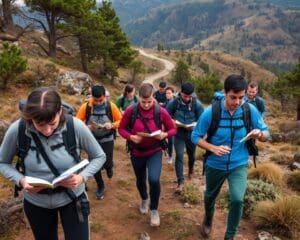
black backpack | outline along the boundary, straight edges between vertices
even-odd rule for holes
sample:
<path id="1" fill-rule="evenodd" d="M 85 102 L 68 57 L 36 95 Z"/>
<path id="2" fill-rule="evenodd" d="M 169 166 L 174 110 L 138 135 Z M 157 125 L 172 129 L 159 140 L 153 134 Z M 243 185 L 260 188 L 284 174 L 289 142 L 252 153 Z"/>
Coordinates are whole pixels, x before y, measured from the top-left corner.
<path id="1" fill-rule="evenodd" d="M 126 97 L 122 96 L 120 105 L 121 109 L 124 109 L 125 99 L 125 98 Z M 134 103 L 137 103 L 138 101 L 137 95 L 136 97 L 135 95 L 133 101 L 134 99 Z"/>
<path id="2" fill-rule="evenodd" d="M 57 145 L 51 146 L 52 150 L 59 148 L 64 146 L 68 152 L 74 159 L 75 163 L 80 161 L 80 157 L 76 150 L 77 147 L 75 133 L 73 117 L 72 115 L 75 112 L 71 112 L 70 109 L 74 109 L 64 102 L 63 106 L 66 112 L 72 113 L 72 114 L 68 114 L 65 115 L 66 119 L 66 131 L 62 132 L 63 138 L 63 142 Z M 24 160 L 28 152 L 31 147 L 31 138 L 25 134 L 26 128 L 26 123 L 24 119 L 20 119 L 18 129 L 18 144 L 19 148 L 17 153 L 18 159 L 16 164 L 16 168 L 20 173 L 25 173 L 25 167 Z M 23 110 L 26 105 L 26 101 L 22 99 L 19 103 L 19 107 L 21 111 Z M 14 196 L 17 197 L 18 193 L 21 189 L 19 187 L 15 186 Z M 66 110 L 65 106 L 69 106 Z"/>
<path id="3" fill-rule="evenodd" d="M 173 101 L 174 101 L 171 109 L 170 114 L 173 118 L 175 114 L 180 103 L 180 96 L 176 96 Z M 196 120 L 200 117 L 197 115 L 196 108 L 197 102 L 197 98 L 193 96 L 191 100 L 191 108 L 189 110 L 190 112 L 194 112 L 195 114 Z"/>
<path id="4" fill-rule="evenodd" d="M 129 124 L 127 127 L 127 129 L 130 133 L 131 131 L 133 126 L 138 116 L 138 103 L 135 103 L 132 108 L 132 111 Z M 162 123 L 160 117 L 160 105 L 156 103 L 155 102 L 154 109 L 154 117 L 153 115 L 154 121 L 156 126 L 160 129 L 162 128 Z M 127 140 L 126 143 L 127 152 L 131 152 L 133 149 L 133 142 L 129 140 Z M 167 142 L 164 138 L 163 140 L 161 140 L 159 144 L 162 146 L 163 150 L 166 150 L 168 146 Z M 156 145 L 155 146 L 156 148 Z"/>
<path id="5" fill-rule="evenodd" d="M 217 100 L 214 100 L 212 104 L 212 118 L 210 126 L 207 132 L 206 142 L 210 142 L 211 138 L 215 133 L 219 126 L 219 124 L 221 117 L 221 101 Z M 244 125 L 247 131 L 248 134 L 253 128 L 251 124 L 251 111 L 249 105 L 249 103 L 245 102 L 242 106 L 243 111 L 243 115 L 242 120 L 243 118 Z M 255 144 L 255 139 L 252 138 L 246 141 L 246 146 L 248 150 L 250 156 L 254 156 L 253 157 L 254 166 L 256 167 L 256 156 L 258 156 L 258 149 L 256 145 Z M 207 158 L 211 153 L 210 151 L 206 151 L 206 152 L 203 157 L 204 157 L 203 162 L 203 174 L 204 176 L 206 160 Z"/>

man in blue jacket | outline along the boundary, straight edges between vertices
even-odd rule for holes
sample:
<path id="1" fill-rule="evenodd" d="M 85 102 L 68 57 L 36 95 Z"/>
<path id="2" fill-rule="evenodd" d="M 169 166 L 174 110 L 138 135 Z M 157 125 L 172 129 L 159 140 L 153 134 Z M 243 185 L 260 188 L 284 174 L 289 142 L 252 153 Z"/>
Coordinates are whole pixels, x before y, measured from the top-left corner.
<path id="1" fill-rule="evenodd" d="M 200 101 L 196 99 L 193 95 L 194 91 L 194 87 L 191 83 L 187 82 L 182 84 L 180 93 L 172 100 L 168 103 L 166 107 L 172 118 L 174 119 L 177 126 L 177 133 L 174 139 L 174 146 L 176 155 L 175 162 L 175 167 L 177 179 L 177 183 L 176 192 L 179 193 L 183 190 L 184 184 L 183 164 L 184 150 L 185 145 L 188 157 L 188 168 L 189 166 L 188 175 L 191 179 L 194 171 L 195 154 L 196 146 L 191 140 L 191 133 L 198 119 L 204 110 L 202 105 Z"/>
<path id="2" fill-rule="evenodd" d="M 247 134 L 243 116 L 243 108 L 245 93 L 247 86 L 245 79 L 239 75 L 230 75 L 225 79 L 224 86 L 224 91 L 225 97 L 220 103 L 220 119 L 219 124 L 214 134 L 207 140 L 203 137 L 208 133 L 212 120 L 212 106 L 208 107 L 200 117 L 195 128 L 192 133 L 192 142 L 205 149 L 210 153 L 206 159 L 205 173 L 206 179 L 206 187 L 204 200 L 205 208 L 205 214 L 200 230 L 203 237 L 209 237 L 211 230 L 214 212 L 215 201 L 225 180 L 227 179 L 229 187 L 230 204 L 225 240 L 233 239 L 237 231 L 241 216 L 242 217 L 244 196 L 247 184 L 247 170 L 249 154 L 245 141 L 241 141 Z M 249 134 L 250 137 L 262 141 L 266 141 L 269 137 L 269 131 L 257 109 L 252 104 L 248 104 L 251 117 L 251 125 L 253 129 Z"/>

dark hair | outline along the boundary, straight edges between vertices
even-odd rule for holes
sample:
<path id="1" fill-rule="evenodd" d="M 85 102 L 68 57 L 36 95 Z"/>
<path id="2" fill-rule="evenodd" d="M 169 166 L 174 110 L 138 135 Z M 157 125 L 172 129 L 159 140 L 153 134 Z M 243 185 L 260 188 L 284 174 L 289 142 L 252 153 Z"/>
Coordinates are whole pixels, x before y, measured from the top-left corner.
<path id="1" fill-rule="evenodd" d="M 247 83 L 245 79 L 240 75 L 232 74 L 227 77 L 224 82 L 224 87 L 225 93 L 226 93 L 232 90 L 235 92 L 238 92 L 243 90 L 246 91 L 247 87 Z"/>
<path id="2" fill-rule="evenodd" d="M 164 90 L 168 91 L 166 90 L 171 90 L 174 94 L 175 91 L 173 87 L 169 86 Z"/>
<path id="3" fill-rule="evenodd" d="M 194 87 L 192 83 L 188 82 L 184 83 L 181 85 L 181 91 L 182 93 L 190 95 L 191 94 L 194 92 Z"/>
<path id="4" fill-rule="evenodd" d="M 34 90 L 30 93 L 28 97 L 26 106 L 22 112 L 22 117 L 28 122 L 32 123 L 32 119 L 33 120 L 38 123 L 48 123 L 52 121 L 56 116 L 58 112 L 62 110 L 62 102 L 60 97 L 58 93 L 53 89 L 49 87 L 42 87 Z M 60 120 L 60 124 L 66 121 L 64 114 L 61 114 Z"/>
<path id="5" fill-rule="evenodd" d="M 154 90 L 153 85 L 150 83 L 144 83 L 140 86 L 139 91 L 139 96 L 142 98 L 148 98 L 152 96 L 153 96 Z"/>
<path id="6" fill-rule="evenodd" d="M 100 85 L 96 85 L 92 87 L 92 89 L 91 93 L 93 97 L 98 97 L 96 98 L 100 97 L 105 96 L 105 91 L 106 93 L 104 86 Z"/>
<path id="7" fill-rule="evenodd" d="M 128 93 L 130 93 L 136 88 L 131 84 L 127 84 L 124 89 L 123 96 L 126 97 Z"/>
<path id="8" fill-rule="evenodd" d="M 165 88 L 167 86 L 166 82 L 162 80 L 159 84 L 160 89 L 161 88 Z"/>
<path id="9" fill-rule="evenodd" d="M 257 82 L 251 81 L 248 85 L 249 87 L 254 88 L 258 88 L 258 86 Z"/>

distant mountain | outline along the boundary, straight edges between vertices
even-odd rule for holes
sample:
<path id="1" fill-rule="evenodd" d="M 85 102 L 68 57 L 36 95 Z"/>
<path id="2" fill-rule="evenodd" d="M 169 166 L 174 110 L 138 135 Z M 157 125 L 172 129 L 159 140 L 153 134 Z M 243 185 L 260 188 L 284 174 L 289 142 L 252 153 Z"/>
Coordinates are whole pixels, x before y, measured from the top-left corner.
<path id="1" fill-rule="evenodd" d="M 258 62 L 285 63 L 295 63 L 299 57 L 300 49 L 300 0 L 200 0 L 186 1 L 166 0 L 162 1 L 156 0 L 149 1 L 129 0 L 128 1 L 114 0 L 113 4 L 117 12 L 123 11 L 119 18 L 124 22 L 129 21 L 124 25 L 124 29 L 133 44 L 146 47 L 154 47 L 160 44 L 168 48 L 190 48 L 204 50 L 218 50 L 247 57 Z M 150 11 L 146 11 L 145 5 L 150 6 Z M 131 16 L 124 20 L 127 13 Z M 141 14 L 143 15 L 138 18 L 134 18 Z M 142 9 L 139 13 L 140 6 Z M 124 4 L 122 8 L 119 7 Z"/>

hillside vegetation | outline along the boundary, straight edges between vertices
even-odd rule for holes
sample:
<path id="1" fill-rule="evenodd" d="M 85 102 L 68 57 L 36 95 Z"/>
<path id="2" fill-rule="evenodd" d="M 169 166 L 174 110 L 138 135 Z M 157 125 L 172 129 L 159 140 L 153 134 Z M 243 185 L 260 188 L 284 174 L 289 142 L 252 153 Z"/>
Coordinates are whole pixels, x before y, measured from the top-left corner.
<path id="1" fill-rule="evenodd" d="M 299 39 L 300 11 L 295 0 L 294 2 L 293 9 L 271 4 L 277 1 L 251 1 L 247 0 L 231 1 L 216 0 L 214 1 L 186 1 L 175 4 L 165 5 L 160 5 L 152 9 L 145 15 L 126 24 L 124 29 L 132 43 L 146 47 L 154 47 L 158 44 L 162 44 L 166 48 L 191 48 L 203 50 L 219 50 L 249 58 L 258 62 L 267 62 L 270 64 L 278 64 L 284 69 L 288 69 L 290 63 L 297 63 L 297 55 L 300 51 L 300 44 Z M 276 4 L 281 4 L 278 0 Z"/>

